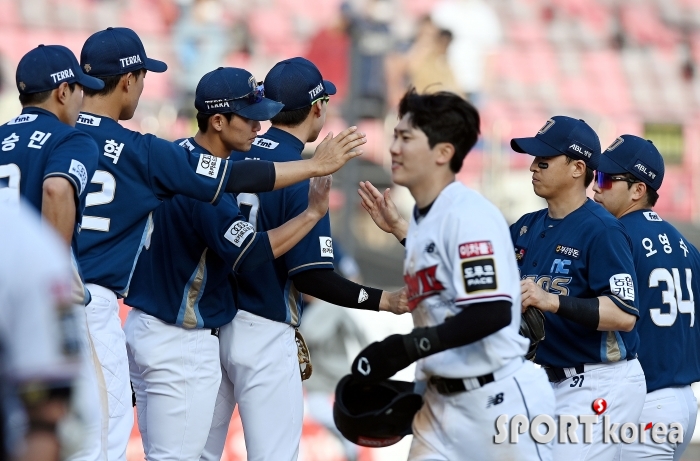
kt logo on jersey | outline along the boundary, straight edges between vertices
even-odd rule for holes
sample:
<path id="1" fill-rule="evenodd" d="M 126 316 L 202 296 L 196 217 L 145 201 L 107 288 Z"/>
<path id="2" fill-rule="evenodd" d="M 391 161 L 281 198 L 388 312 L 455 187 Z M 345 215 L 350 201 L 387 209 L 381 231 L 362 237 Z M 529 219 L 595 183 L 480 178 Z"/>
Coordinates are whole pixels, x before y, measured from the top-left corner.
<path id="1" fill-rule="evenodd" d="M 404 278 L 408 291 L 408 302 L 409 310 L 413 311 L 421 301 L 429 297 L 437 294 L 446 288 L 436 279 L 436 274 L 438 266 L 436 265 L 418 271 L 413 275 L 405 274 Z"/>

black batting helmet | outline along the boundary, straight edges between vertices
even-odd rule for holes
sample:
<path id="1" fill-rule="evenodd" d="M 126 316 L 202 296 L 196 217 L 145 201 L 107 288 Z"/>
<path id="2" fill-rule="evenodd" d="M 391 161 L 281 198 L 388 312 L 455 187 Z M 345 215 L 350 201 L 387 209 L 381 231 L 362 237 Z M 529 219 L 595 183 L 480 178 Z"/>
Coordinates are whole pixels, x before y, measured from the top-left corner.
<path id="1" fill-rule="evenodd" d="M 421 407 L 423 402 L 422 397 L 414 392 L 414 383 L 392 380 L 384 380 L 377 383 L 366 384 L 358 380 L 351 375 L 347 375 L 337 384 L 333 413 L 336 426 L 344 437 L 355 444 L 370 447 L 382 447 L 395 444 L 405 436 L 412 433 L 411 425 L 414 416 Z"/>

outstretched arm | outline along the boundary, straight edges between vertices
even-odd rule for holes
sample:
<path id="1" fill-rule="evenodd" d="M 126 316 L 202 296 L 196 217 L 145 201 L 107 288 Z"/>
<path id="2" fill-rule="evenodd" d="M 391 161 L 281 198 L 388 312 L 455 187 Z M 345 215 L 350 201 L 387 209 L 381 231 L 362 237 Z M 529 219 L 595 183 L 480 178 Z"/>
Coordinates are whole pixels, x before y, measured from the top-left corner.
<path id="1" fill-rule="evenodd" d="M 445 350 L 473 343 L 509 325 L 512 319 L 511 301 L 494 301 L 467 305 L 460 313 L 452 317 L 449 321 L 433 327 L 415 328 L 409 335 L 392 335 L 380 342 L 373 343 L 358 354 L 352 365 L 352 374 L 359 379 L 369 381 L 377 381 L 389 378 L 418 359 L 441 352 Z"/>
<path id="2" fill-rule="evenodd" d="M 384 231 L 393 234 L 400 243 L 406 238 L 408 230 L 408 223 L 400 215 L 396 206 L 391 198 L 390 189 L 386 189 L 383 195 L 370 181 L 359 182 L 360 188 L 358 192 L 361 198 L 361 204 L 368 213 L 378 227 Z"/>

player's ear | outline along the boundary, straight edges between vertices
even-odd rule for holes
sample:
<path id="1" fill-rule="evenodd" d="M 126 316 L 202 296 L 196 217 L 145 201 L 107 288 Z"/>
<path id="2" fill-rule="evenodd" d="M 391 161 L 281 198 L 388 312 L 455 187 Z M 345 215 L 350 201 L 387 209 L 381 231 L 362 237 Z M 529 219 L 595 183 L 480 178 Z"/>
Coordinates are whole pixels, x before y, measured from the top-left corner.
<path id="1" fill-rule="evenodd" d="M 433 150 L 436 154 L 435 162 L 439 165 L 449 164 L 452 158 L 455 154 L 455 149 L 453 143 L 443 142 L 435 145 Z"/>
<path id="2" fill-rule="evenodd" d="M 572 162 L 574 167 L 572 173 L 572 177 L 576 179 L 583 177 L 585 178 L 586 170 L 586 165 L 584 161 L 582 160 L 576 160 Z"/>
<path id="3" fill-rule="evenodd" d="M 632 200 L 637 201 L 645 199 L 646 195 L 647 187 L 645 183 L 641 182 L 636 183 L 632 184 Z"/>
<path id="4" fill-rule="evenodd" d="M 215 114 L 209 118 L 209 122 L 211 129 L 216 130 L 214 131 L 221 132 L 223 129 L 223 122 L 225 121 L 225 117 L 220 114 Z"/>
<path id="5" fill-rule="evenodd" d="M 69 85 L 67 82 L 62 82 L 59 86 L 55 91 L 55 96 L 60 104 L 66 104 L 72 93 L 71 93 Z"/>

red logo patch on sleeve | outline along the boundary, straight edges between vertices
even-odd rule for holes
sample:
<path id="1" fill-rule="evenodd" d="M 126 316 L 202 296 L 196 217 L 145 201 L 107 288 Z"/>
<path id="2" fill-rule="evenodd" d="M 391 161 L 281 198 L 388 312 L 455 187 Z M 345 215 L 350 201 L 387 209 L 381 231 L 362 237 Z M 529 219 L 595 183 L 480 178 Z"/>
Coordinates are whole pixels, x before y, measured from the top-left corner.
<path id="1" fill-rule="evenodd" d="M 459 245 L 459 254 L 460 258 L 465 259 L 481 256 L 493 255 L 493 247 L 491 241 L 477 241 L 475 242 L 470 242 Z"/>

